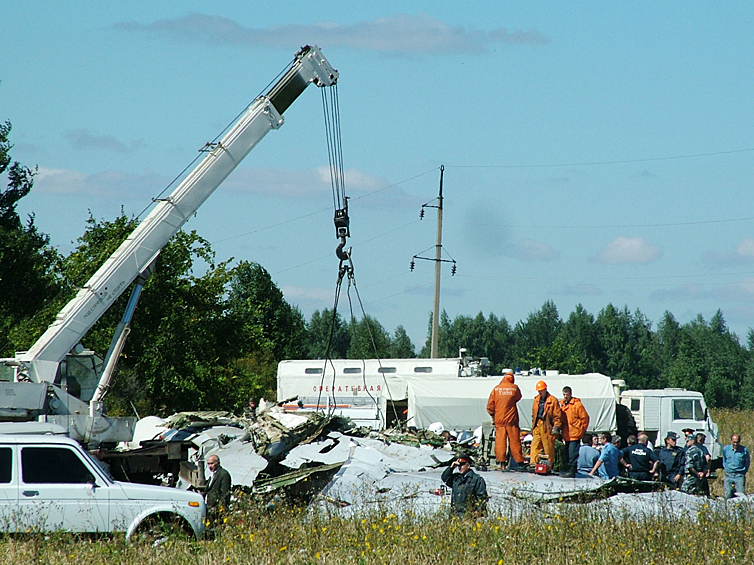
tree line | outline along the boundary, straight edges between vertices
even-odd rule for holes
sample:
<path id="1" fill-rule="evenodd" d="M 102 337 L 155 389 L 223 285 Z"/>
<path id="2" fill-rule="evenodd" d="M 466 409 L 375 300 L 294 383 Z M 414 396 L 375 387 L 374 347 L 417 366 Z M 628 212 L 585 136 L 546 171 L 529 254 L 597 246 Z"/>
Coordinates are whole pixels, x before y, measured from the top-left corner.
<path id="1" fill-rule="evenodd" d="M 180 231 L 160 252 L 155 272 L 146 283 L 106 403 L 111 415 L 166 414 L 182 410 L 213 409 L 239 411 L 250 398 L 275 397 L 277 363 L 284 359 L 359 358 L 411 358 L 418 353 L 402 325 L 390 333 L 372 315 L 355 319 L 327 309 L 314 312 L 308 321 L 296 306 L 289 304 L 264 267 L 252 262 L 218 261 L 209 243 L 195 232 Z M 750 331 L 746 347 L 729 330 L 720 311 L 707 322 L 700 316 L 683 326 L 667 311 L 654 330 L 644 314 L 609 304 L 594 317 L 580 305 L 563 321 L 554 303 L 550 301 L 515 325 L 493 314 L 450 318 L 444 311 L 440 318 L 439 355 L 455 358 L 462 346 L 473 356 L 488 356 L 496 372 L 505 367 L 556 369 L 568 373 L 600 372 L 625 380 L 631 388 L 685 387 L 703 392 L 710 406 L 754 408 L 754 332 Z M 17 212 L 18 202 L 32 190 L 35 170 L 11 160 L 10 123 L 0 124 L 0 176 L 8 181 L 0 196 L 0 356 L 9 357 L 31 346 L 58 313 L 138 224 L 122 213 L 111 221 L 90 218 L 73 251 L 64 257 L 36 227 L 33 215 L 23 220 Z M 83 344 L 104 356 L 127 301 L 127 290 L 84 337 Z M 430 332 L 418 356 L 428 357 Z"/>

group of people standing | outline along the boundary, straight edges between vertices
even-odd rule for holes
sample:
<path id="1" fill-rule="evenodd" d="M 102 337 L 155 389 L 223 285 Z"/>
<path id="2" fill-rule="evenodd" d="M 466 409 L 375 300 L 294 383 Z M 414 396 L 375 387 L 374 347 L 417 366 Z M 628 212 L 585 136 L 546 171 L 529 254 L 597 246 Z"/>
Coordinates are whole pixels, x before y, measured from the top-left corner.
<path id="1" fill-rule="evenodd" d="M 546 383 L 541 380 L 536 383 L 537 394 L 532 405 L 532 440 L 530 458 L 530 464 L 535 465 L 543 453 L 552 464 L 555 460 L 555 441 L 560 436 L 565 444 L 567 461 L 567 471 L 563 474 L 574 478 L 577 469 L 580 441 L 588 429 L 590 418 L 580 399 L 573 396 L 571 387 L 566 386 L 563 390 L 563 399 L 559 400 L 548 392 Z M 486 409 L 493 419 L 496 428 L 495 443 L 495 457 L 500 466 L 515 469 L 527 468 L 521 448 L 519 418 L 517 403 L 523 398 L 520 389 L 515 383 L 513 370 L 505 369 L 502 381 L 491 391 Z M 508 451 L 514 461 L 508 462 Z"/>
<path id="2" fill-rule="evenodd" d="M 544 453 L 551 464 L 555 461 L 556 440 L 561 438 L 565 446 L 566 468 L 560 475 L 568 477 L 597 475 L 607 480 L 620 475 L 643 481 L 660 480 L 672 487 L 689 493 L 709 495 L 710 455 L 704 443 L 707 436 L 690 429 L 683 430 L 686 434 L 684 447 L 678 446 L 678 435 L 671 431 L 665 436 L 665 446 L 655 451 L 646 433 L 627 437 L 628 446 L 620 450 L 621 438 L 604 431 L 597 438 L 587 433 L 590 417 L 580 399 L 573 396 L 571 386 L 563 387 L 561 401 L 550 394 L 544 381 L 536 382 L 537 395 L 532 402 L 532 436 L 530 464 L 535 465 Z M 500 467 L 515 470 L 528 469 L 521 447 L 518 405 L 523 396 L 515 382 L 513 370 L 506 369 L 500 383 L 491 390 L 486 410 L 493 419 L 496 431 L 495 440 L 495 457 Z M 740 444 L 740 435 L 733 434 L 730 445 L 723 447 L 723 466 L 725 471 L 724 496 L 729 499 L 735 492 L 745 494 L 745 476 L 750 464 L 749 450 Z"/>

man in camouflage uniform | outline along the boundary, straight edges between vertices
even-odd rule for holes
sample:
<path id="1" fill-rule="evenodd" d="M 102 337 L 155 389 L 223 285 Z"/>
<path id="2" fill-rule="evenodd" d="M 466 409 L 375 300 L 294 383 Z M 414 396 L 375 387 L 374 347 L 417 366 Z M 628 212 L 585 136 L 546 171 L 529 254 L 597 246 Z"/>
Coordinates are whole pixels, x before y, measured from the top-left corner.
<path id="1" fill-rule="evenodd" d="M 692 434 L 686 437 L 685 468 L 686 473 L 681 490 L 684 492 L 692 494 L 704 494 L 703 482 L 706 474 L 708 464 L 704 456 L 703 452 L 697 444 L 696 440 L 696 436 Z"/>

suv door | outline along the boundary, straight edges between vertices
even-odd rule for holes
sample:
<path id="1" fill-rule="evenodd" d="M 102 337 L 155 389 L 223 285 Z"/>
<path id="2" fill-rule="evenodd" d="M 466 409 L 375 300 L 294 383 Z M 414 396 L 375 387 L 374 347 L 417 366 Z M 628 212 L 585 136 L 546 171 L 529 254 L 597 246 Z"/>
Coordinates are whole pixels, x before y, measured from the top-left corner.
<path id="1" fill-rule="evenodd" d="M 17 479 L 14 475 L 15 466 L 14 455 L 14 446 L 10 445 L 0 445 L 0 531 L 15 531 L 14 522 L 17 513 L 18 493 Z"/>
<path id="2" fill-rule="evenodd" d="M 38 445 L 21 447 L 21 471 L 19 487 L 19 506 L 27 528 L 40 531 L 59 530 L 81 532 L 101 532 L 111 531 L 109 520 L 109 485 L 76 450 L 66 445 Z"/>

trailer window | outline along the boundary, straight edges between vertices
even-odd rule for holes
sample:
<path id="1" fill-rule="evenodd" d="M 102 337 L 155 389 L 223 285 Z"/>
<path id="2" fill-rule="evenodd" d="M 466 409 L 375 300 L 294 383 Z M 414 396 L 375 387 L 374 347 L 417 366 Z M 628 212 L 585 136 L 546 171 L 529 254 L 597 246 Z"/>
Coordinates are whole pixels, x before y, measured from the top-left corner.
<path id="1" fill-rule="evenodd" d="M 694 414 L 693 407 L 694 401 L 690 399 L 678 399 L 673 401 L 673 408 L 674 420 L 694 420 Z"/>
<path id="2" fill-rule="evenodd" d="M 0 483 L 6 484 L 11 482 L 12 474 L 12 448 L 0 448 Z"/>
<path id="3" fill-rule="evenodd" d="M 323 371 L 322 368 L 306 368 L 305 370 L 305 374 L 322 374 Z"/>
<path id="4" fill-rule="evenodd" d="M 640 410 L 640 399 L 636 398 L 631 399 L 630 409 L 633 413 Z"/>
<path id="5" fill-rule="evenodd" d="M 361 368 L 355 367 L 348 367 L 343 369 L 343 373 L 346 374 L 361 374 L 362 370 Z"/>

